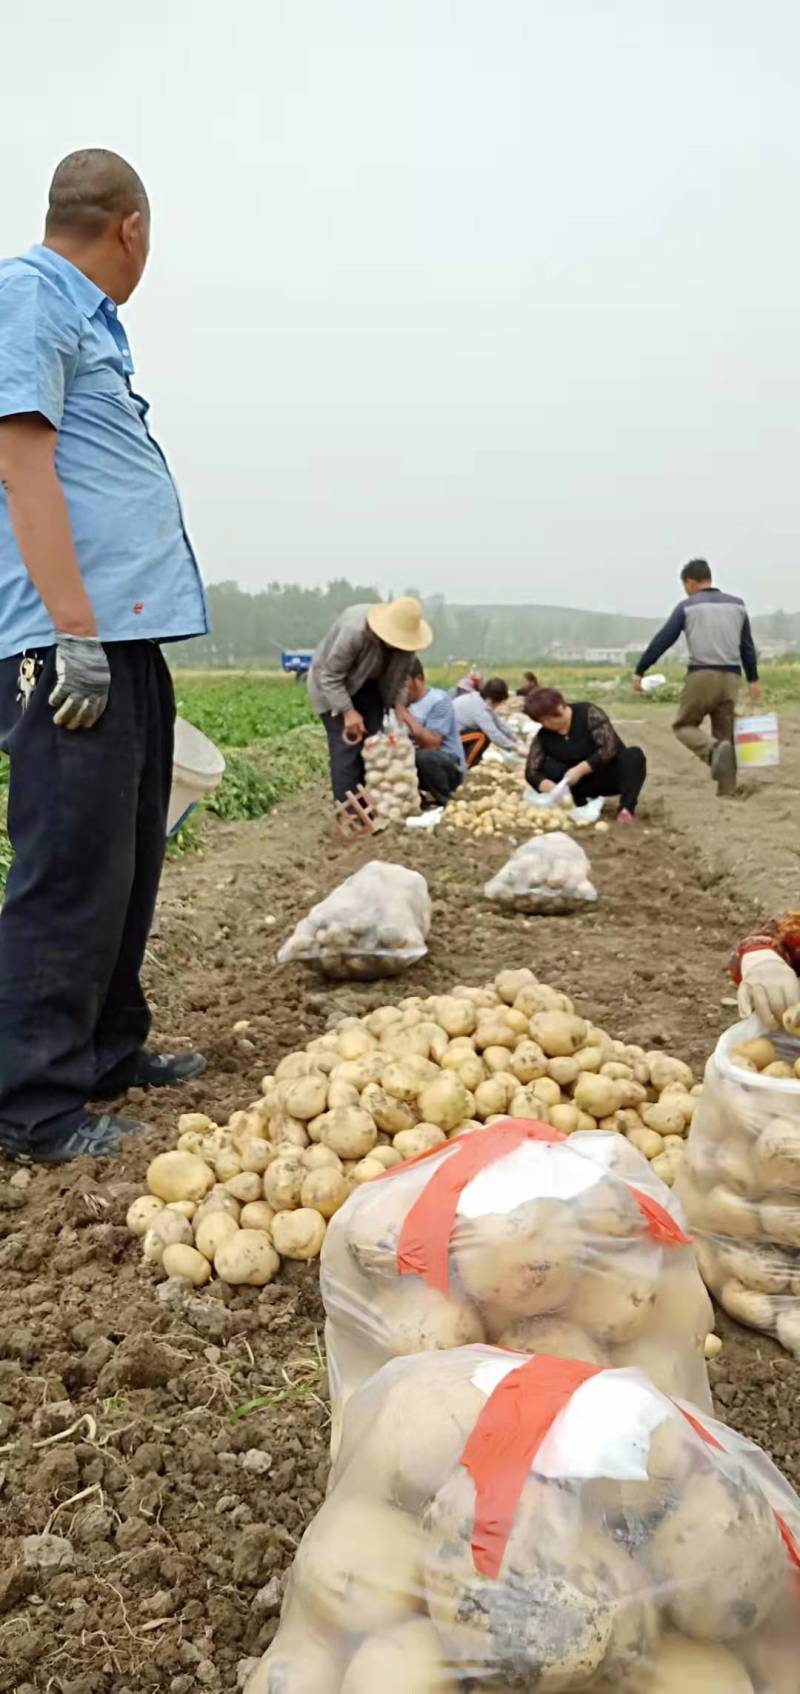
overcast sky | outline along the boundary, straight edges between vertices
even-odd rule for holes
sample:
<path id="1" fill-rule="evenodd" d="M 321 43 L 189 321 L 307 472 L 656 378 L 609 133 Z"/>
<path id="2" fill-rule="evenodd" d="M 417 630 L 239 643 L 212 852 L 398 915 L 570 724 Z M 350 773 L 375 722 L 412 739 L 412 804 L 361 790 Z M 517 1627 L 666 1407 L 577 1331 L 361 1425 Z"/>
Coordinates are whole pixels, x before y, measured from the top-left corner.
<path id="1" fill-rule="evenodd" d="M 75 147 L 104 144 L 128 156 L 146 180 L 154 207 L 153 256 L 144 283 L 124 314 L 153 423 L 178 477 L 191 533 L 207 578 L 258 588 L 273 579 L 321 583 L 338 574 L 399 591 L 411 583 L 464 600 L 536 601 L 657 613 L 674 601 L 679 564 L 699 552 L 758 610 L 800 607 L 800 337 L 798 333 L 800 132 L 797 100 L 800 12 L 795 0 L 241 0 L 140 0 L 121 12 L 95 0 L 4 6 L 0 250 L 9 255 L 38 238 L 48 179 L 58 158 Z"/>

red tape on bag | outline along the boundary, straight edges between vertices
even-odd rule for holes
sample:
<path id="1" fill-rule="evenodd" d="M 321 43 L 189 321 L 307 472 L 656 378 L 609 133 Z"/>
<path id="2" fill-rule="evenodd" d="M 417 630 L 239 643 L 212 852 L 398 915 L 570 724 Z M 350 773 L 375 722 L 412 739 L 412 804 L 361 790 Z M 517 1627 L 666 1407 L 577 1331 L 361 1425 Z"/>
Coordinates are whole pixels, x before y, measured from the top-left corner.
<path id="1" fill-rule="evenodd" d="M 449 1249 L 459 1201 L 465 1188 L 480 1172 L 529 1141 L 564 1144 L 569 1138 L 548 1124 L 504 1117 L 481 1131 L 470 1133 L 450 1143 L 448 1148 L 437 1148 L 408 1163 L 412 1165 L 447 1151 L 450 1155 L 443 1160 L 408 1211 L 401 1230 L 397 1254 L 398 1275 L 419 1275 L 429 1287 L 447 1295 L 449 1287 Z M 660 1244 L 687 1245 L 690 1241 L 662 1205 L 633 1186 L 627 1185 L 643 1216 L 648 1234 Z M 394 1166 L 386 1175 L 393 1176 L 409 1166 Z"/>
<path id="2" fill-rule="evenodd" d="M 603 1371 L 603 1367 L 539 1354 L 508 1374 L 491 1394 L 479 1416 L 463 1450 L 461 1461 L 475 1483 L 476 1499 L 472 1541 L 473 1564 L 479 1573 L 493 1579 L 498 1577 L 522 1489 L 534 1458 L 555 1420 L 581 1384 Z"/>
<path id="3" fill-rule="evenodd" d="M 579 1387 L 608 1368 L 545 1355 L 536 1355 L 506 1375 L 489 1396 L 464 1447 L 460 1461 L 472 1479 L 476 1496 L 471 1547 L 475 1571 L 495 1581 L 499 1575 L 519 1500 L 531 1466 L 553 1424 Z M 725 1454 L 726 1450 L 692 1413 L 673 1402 L 693 1431 L 709 1447 Z M 791 1563 L 800 1570 L 800 1550 L 785 1520 L 775 1510 L 774 1515 Z"/>

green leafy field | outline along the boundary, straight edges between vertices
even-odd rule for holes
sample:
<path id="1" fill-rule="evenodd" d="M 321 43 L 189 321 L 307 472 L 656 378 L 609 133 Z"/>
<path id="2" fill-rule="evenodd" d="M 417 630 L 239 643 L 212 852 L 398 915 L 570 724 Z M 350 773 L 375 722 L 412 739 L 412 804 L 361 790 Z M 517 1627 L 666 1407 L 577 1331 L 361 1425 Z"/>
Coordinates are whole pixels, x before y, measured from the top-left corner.
<path id="1" fill-rule="evenodd" d="M 305 686 L 271 672 L 228 673 L 177 672 L 174 678 L 178 713 L 206 734 L 225 753 L 226 771 L 221 787 L 207 802 L 206 809 L 228 821 L 257 818 L 267 813 L 275 804 L 324 775 L 327 765 L 325 735 L 310 709 Z M 196 837 L 197 814 L 193 814 L 187 827 Z M 186 846 L 182 830 L 172 851 Z"/>
<path id="2" fill-rule="evenodd" d="M 306 687 L 278 674 L 267 672 L 203 672 L 177 671 L 174 678 L 178 713 L 211 738 L 222 749 L 251 747 L 285 735 L 297 727 L 315 722 L 308 700 Z"/>

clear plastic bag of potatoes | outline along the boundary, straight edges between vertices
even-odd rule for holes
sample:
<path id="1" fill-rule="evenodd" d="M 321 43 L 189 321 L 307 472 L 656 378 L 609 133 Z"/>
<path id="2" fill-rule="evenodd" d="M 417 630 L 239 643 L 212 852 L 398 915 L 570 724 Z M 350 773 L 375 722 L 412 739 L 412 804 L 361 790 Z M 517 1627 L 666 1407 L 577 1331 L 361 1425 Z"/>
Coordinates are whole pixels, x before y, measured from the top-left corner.
<path id="1" fill-rule="evenodd" d="M 354 1389 L 391 1357 L 487 1341 L 518 1352 L 544 1351 L 599 1365 L 639 1365 L 665 1390 L 711 1408 L 704 1349 L 714 1317 L 676 1201 L 639 1152 L 618 1132 L 580 1131 L 568 1137 L 542 1123 L 506 1118 L 458 1135 L 441 1147 L 358 1188 L 330 1221 L 321 1259 L 321 1291 L 326 1313 L 326 1341 L 333 1414 L 332 1449 L 336 1454 L 343 1409 Z"/>
<path id="2" fill-rule="evenodd" d="M 351 1399 L 327 1500 L 303 1538 L 294 1561 L 277 1636 L 245 1687 L 245 1694 L 797 1694 L 800 1641 L 800 1501 L 763 1452 L 695 1407 L 669 1399 L 637 1368 L 614 1370 L 548 1355 L 514 1357 L 495 1348 L 474 1346 L 392 1360 Z"/>
<path id="3" fill-rule="evenodd" d="M 503 867 L 484 887 L 484 897 L 521 913 L 536 915 L 565 914 L 597 901 L 597 893 L 590 879 L 591 866 L 588 857 L 576 841 L 561 830 L 523 842 Z"/>
<path id="4" fill-rule="evenodd" d="M 765 1034 L 755 1018 L 726 1031 L 707 1065 L 701 1096 L 693 1120 L 677 1189 L 696 1238 L 699 1264 L 707 1284 L 733 1319 L 774 1336 L 790 1352 L 800 1358 L 800 1081 L 793 1070 L 799 1043 L 779 1033 Z"/>
<path id="5" fill-rule="evenodd" d="M 280 963 L 302 962 L 313 966 L 329 978 L 366 980 L 397 975 L 424 956 L 431 919 L 431 905 L 425 878 L 416 871 L 375 859 L 348 878 L 303 918 L 277 955 Z"/>
<path id="6" fill-rule="evenodd" d="M 421 803 L 413 743 L 407 732 L 394 719 L 392 715 L 388 721 L 392 726 L 389 731 L 368 738 L 363 746 L 366 792 L 373 807 L 383 822 L 402 822 L 405 818 L 420 813 Z"/>

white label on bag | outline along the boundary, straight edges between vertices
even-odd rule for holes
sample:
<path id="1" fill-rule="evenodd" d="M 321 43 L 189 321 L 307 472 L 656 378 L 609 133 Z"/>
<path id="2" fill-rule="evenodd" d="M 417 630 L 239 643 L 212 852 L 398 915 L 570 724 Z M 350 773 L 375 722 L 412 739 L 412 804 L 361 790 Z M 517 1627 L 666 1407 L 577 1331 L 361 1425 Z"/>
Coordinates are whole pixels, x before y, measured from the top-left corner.
<path id="1" fill-rule="evenodd" d="M 618 1480 L 647 1481 L 647 1460 L 653 1431 L 669 1417 L 677 1415 L 662 1396 L 638 1373 L 622 1371 L 605 1371 L 581 1385 L 555 1420 L 536 1456 L 533 1468 L 537 1474 L 556 1480 L 570 1477 L 581 1480 L 603 1477 Z"/>
<path id="2" fill-rule="evenodd" d="M 653 1431 L 670 1417 L 679 1415 L 674 1406 L 635 1369 L 605 1371 L 578 1386 L 546 1435 L 531 1466 L 532 1472 L 551 1480 L 608 1478 L 623 1481 L 647 1481 L 649 1449 Z M 471 1383 L 488 1399 L 511 1372 L 523 1370 L 524 1364 L 500 1356 L 483 1361 L 472 1374 Z"/>
<path id="3" fill-rule="evenodd" d="M 480 1364 L 473 1373 L 470 1380 L 473 1386 L 488 1399 L 503 1380 L 512 1372 L 521 1368 L 520 1360 L 500 1356 L 486 1360 Z"/>
<path id="4" fill-rule="evenodd" d="M 601 1173 L 589 1158 L 572 1150 L 566 1144 L 528 1141 L 513 1151 L 501 1156 L 467 1184 L 458 1201 L 457 1215 L 471 1220 L 491 1213 L 506 1215 L 517 1207 L 534 1199 L 555 1199 L 567 1201 L 585 1192 L 599 1181 Z"/>

